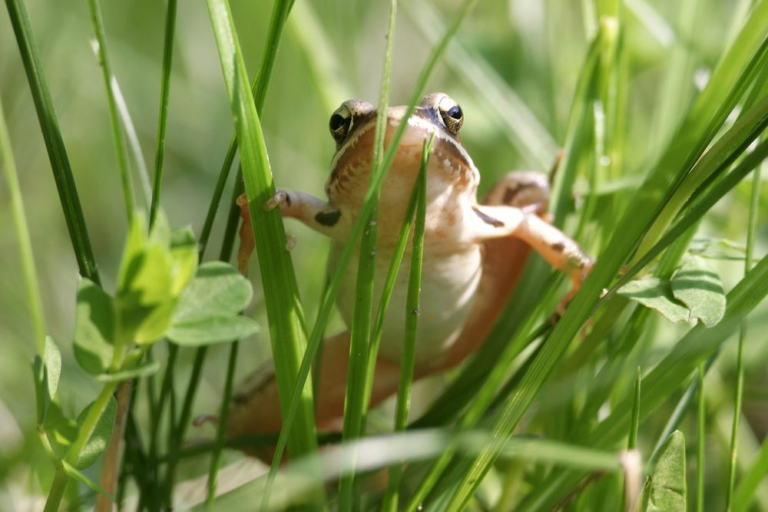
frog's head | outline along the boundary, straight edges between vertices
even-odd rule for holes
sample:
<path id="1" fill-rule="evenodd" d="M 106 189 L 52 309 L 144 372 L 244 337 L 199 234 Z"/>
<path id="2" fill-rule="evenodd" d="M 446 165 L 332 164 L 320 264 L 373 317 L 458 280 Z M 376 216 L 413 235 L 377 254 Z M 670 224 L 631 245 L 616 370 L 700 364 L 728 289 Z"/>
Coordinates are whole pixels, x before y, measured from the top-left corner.
<path id="1" fill-rule="evenodd" d="M 420 167 L 424 142 L 434 133 L 435 140 L 428 170 L 428 202 L 438 197 L 464 196 L 474 198 L 480 175 L 458 137 L 465 116 L 457 102 L 444 93 L 433 93 L 424 96 L 409 119 L 407 128 L 402 138 L 381 193 L 381 208 L 405 209 L 414 181 Z M 367 101 L 351 100 L 343 103 L 332 115 L 329 122 L 330 132 L 336 142 L 337 149 L 331 165 L 331 174 L 326 185 L 326 191 L 331 202 L 341 207 L 358 208 L 364 197 L 369 184 L 377 115 L 377 109 Z M 387 109 L 388 120 L 385 141 L 386 147 L 404 116 L 407 107 L 399 106 Z"/>

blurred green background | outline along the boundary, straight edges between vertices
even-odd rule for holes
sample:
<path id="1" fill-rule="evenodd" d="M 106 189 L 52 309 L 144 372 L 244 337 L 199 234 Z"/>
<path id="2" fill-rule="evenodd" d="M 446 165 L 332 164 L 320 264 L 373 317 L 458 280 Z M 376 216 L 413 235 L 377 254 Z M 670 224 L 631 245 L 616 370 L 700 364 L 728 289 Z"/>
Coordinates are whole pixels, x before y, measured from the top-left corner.
<path id="1" fill-rule="evenodd" d="M 461 136 L 482 174 L 484 188 L 509 169 L 548 169 L 563 142 L 571 100 L 591 29 L 581 1 L 481 1 L 457 37 L 461 48 L 451 47 L 427 89 L 445 91 L 461 103 L 467 118 Z M 300 189 L 323 198 L 323 186 L 334 148 L 326 120 L 340 102 L 353 96 L 375 102 L 379 88 L 387 6 L 381 1 L 298 0 L 290 18 L 261 118 L 277 187 Z M 91 46 L 93 37 L 86 1 L 27 0 L 27 6 L 67 146 L 95 253 L 106 288 L 112 290 L 127 227 L 101 72 Z M 722 51 L 731 34 L 731 21 L 749 1 L 698 0 L 692 32 L 680 29 L 680 2 L 628 0 L 625 46 L 629 75 L 625 168 L 622 177 L 642 175 L 669 134 L 656 129 L 662 117 L 682 113 Z M 0 90 L 21 181 L 49 330 L 65 356 L 61 393 L 64 410 L 78 411 L 94 396 L 96 385 L 73 363 L 71 347 L 77 269 L 31 97 L 7 13 L 0 14 Z M 172 77 L 162 204 L 173 226 L 190 225 L 199 234 L 233 127 L 205 2 L 180 2 Z M 0 497 L 0 509 L 19 493 L 40 493 L 30 467 L 49 479 L 51 468 L 37 444 L 33 387 L 29 365 L 34 348 L 4 182 L 0 184 Z M 126 2 L 106 0 L 101 3 L 112 66 L 130 111 L 147 168 L 152 169 L 159 98 L 165 3 L 145 0 Z M 391 104 L 404 104 L 433 42 L 424 34 L 451 14 L 458 1 L 435 2 L 428 14 L 403 4 L 398 19 Z M 768 319 L 765 306 L 753 314 L 746 348 L 747 380 L 745 409 L 757 441 L 768 432 L 768 348 L 764 334 Z M 292 253 L 308 318 L 313 319 L 323 283 L 326 241 L 297 223 L 289 222 L 286 229 L 300 241 Z M 749 190 L 745 183 L 709 214 L 698 235 L 728 239 L 743 246 Z M 271 2 L 231 1 L 249 70 L 257 68 L 271 9 Z M 195 408 L 196 414 L 215 411 L 223 384 L 228 348 L 221 346 L 210 350 Z M 667 79 L 675 51 L 692 56 L 696 66 L 686 70 L 686 92 L 676 105 L 660 105 L 659 98 Z M 511 132 L 521 111 L 498 105 L 494 91 L 500 91 L 506 102 L 518 100 L 542 131 L 528 134 L 540 145 L 521 149 Z M 731 401 L 733 355 L 727 353 L 711 376 L 710 400 L 716 408 Z M 266 329 L 241 347 L 238 374 L 245 375 L 270 355 Z M 727 289 L 742 275 L 742 261 L 716 261 Z M 256 292 L 251 314 L 266 324 L 257 273 L 251 272 Z M 207 255 L 217 257 L 225 211 L 222 207 Z M 180 388 L 187 379 L 192 352 L 183 349 L 177 375 Z M 139 166 L 131 161 L 138 204 L 145 204 Z M 662 325 L 657 335 L 659 347 L 683 327 Z M 765 252 L 768 229 L 761 223 L 756 254 Z M 768 192 L 762 190 L 760 219 L 768 212 Z M 213 429 L 191 430 L 192 436 L 211 437 Z M 728 432 L 728 406 L 723 406 L 723 432 Z M 341 326 L 337 317 L 330 331 Z"/>

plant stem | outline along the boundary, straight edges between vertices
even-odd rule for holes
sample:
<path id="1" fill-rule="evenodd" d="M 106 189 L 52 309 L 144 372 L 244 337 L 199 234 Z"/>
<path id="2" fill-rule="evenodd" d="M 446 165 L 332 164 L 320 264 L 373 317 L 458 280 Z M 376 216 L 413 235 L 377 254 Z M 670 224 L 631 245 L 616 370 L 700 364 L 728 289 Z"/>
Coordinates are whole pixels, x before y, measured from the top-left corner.
<path id="1" fill-rule="evenodd" d="M 426 191 L 427 187 L 427 168 L 435 136 L 434 131 L 429 140 L 424 140 L 421 168 L 417 178 L 418 199 L 412 248 L 409 281 L 406 303 L 406 312 L 405 331 L 396 406 L 394 432 L 404 431 L 407 425 L 416 355 L 422 271 L 422 265 L 424 250 L 425 222 L 427 203 Z M 399 497 L 399 489 L 402 471 L 401 466 L 396 464 L 390 467 L 388 485 L 382 509 L 394 512 L 398 511 Z"/>
<path id="2" fill-rule="evenodd" d="M 31 318 L 34 335 L 38 353 L 44 359 L 46 331 L 43 307 L 39 291 L 40 290 L 35 267 L 31 242 L 16 167 L 2 107 L 2 103 L 0 101 L 0 163 L 5 172 L 10 199 L 10 203 L 24 282 L 25 283 L 29 314 Z"/>
<path id="3" fill-rule="evenodd" d="M 50 92 L 45 79 L 39 55 L 23 0 L 6 0 L 6 4 L 26 73 L 51 165 L 57 189 L 81 276 L 88 278 L 97 284 L 101 284 L 95 260 L 72 172 Z"/>
<path id="4" fill-rule="evenodd" d="M 150 230 L 154 222 L 160 202 L 162 186 L 163 167 L 165 147 L 165 138 L 170 86 L 170 75 L 172 63 L 174 35 L 175 31 L 177 6 L 178 0 L 169 0 L 166 17 L 163 62 L 163 69 L 161 87 L 161 93 L 156 144 L 154 177 L 150 211 L 149 220 Z"/>
<path id="5" fill-rule="evenodd" d="M 215 444 L 211 459 L 211 464 L 209 472 L 207 503 L 212 503 L 215 497 L 217 484 L 217 475 L 220 467 L 221 459 L 221 455 L 224 445 L 230 402 L 233 386 L 234 376 L 239 350 L 239 342 L 236 341 L 231 344 L 223 399 L 219 416 L 219 422 L 216 435 Z"/>
<path id="6" fill-rule="evenodd" d="M 53 483 L 49 492 L 47 500 L 44 508 L 44 512 L 58 512 L 60 504 L 69 481 L 69 477 L 66 473 L 63 468 L 59 467 L 56 472 Z"/>
<path id="7" fill-rule="evenodd" d="M 165 482 L 165 503 L 168 508 L 172 508 L 173 504 L 173 490 L 175 479 L 175 474 L 178 463 L 180 449 L 189 423 L 191 418 L 192 407 L 207 351 L 207 347 L 199 347 L 196 353 L 192 372 L 185 396 L 181 414 L 176 425 L 171 422 L 171 429 L 173 433 L 172 440 L 169 450 L 169 457 Z"/>
<path id="8" fill-rule="evenodd" d="M 98 54 L 104 80 L 108 103 L 112 133 L 117 155 L 118 164 L 122 185 L 127 218 L 130 223 L 133 216 L 133 190 L 128 168 L 127 159 L 113 87 L 114 78 L 111 71 L 106 44 L 106 39 L 98 0 L 88 0 L 91 13 L 91 19 L 98 46 Z"/>
<path id="9" fill-rule="evenodd" d="M 698 370 L 698 380 L 699 384 L 698 397 L 697 426 L 698 433 L 697 446 L 697 477 L 696 508 L 697 512 L 704 512 L 705 478 L 704 466 L 705 460 L 705 430 L 706 406 L 704 389 L 705 363 L 700 363 Z"/>
<path id="10" fill-rule="evenodd" d="M 742 406 L 744 382 L 743 348 L 747 333 L 747 322 L 743 321 L 740 329 L 738 341 L 736 375 L 736 381 L 733 418 L 730 448 L 730 457 L 728 471 L 728 483 L 726 491 L 726 510 L 731 512 L 736 476 L 736 466 L 738 450 L 738 432 Z M 746 250 L 744 268 L 745 276 L 751 269 L 754 250 L 761 178 L 761 167 L 759 166 L 753 171 L 753 176 L 747 234 Z"/>

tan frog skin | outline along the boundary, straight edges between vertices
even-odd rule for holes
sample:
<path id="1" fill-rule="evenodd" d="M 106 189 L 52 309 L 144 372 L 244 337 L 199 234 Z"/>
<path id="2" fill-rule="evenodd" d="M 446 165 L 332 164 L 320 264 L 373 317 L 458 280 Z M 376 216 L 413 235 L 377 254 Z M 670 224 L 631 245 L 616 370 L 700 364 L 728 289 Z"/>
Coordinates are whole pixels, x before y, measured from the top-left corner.
<path id="1" fill-rule="evenodd" d="M 476 198 L 480 175 L 458 137 L 464 116 L 458 104 L 442 92 L 425 95 L 408 121 L 408 126 L 380 193 L 376 261 L 376 289 L 374 297 L 379 297 L 421 160 L 424 140 L 436 134 L 427 172 L 427 205 L 420 314 L 417 339 L 415 379 L 451 368 L 469 356 L 485 339 L 513 290 L 531 248 L 572 279 L 574 294 L 592 266 L 592 260 L 567 236 L 543 219 L 549 192 L 546 176 L 533 172 L 512 172 L 504 177 L 479 204 Z M 331 273 L 348 238 L 369 184 L 371 159 L 377 114 L 375 107 L 365 101 L 353 100 L 343 103 L 330 119 L 330 130 L 338 146 L 326 186 L 327 202 L 297 191 L 281 191 L 264 206 L 266 210 L 279 206 L 283 217 L 294 218 L 332 239 Z M 278 432 L 282 422 L 273 367 L 270 363 L 251 376 L 233 395 L 228 423 L 228 436 Z M 409 257 L 405 257 L 387 314 L 377 363 L 371 407 L 397 392 L 404 326 Z M 349 353 L 349 330 L 325 340 L 315 417 L 320 428 L 329 427 L 343 415 Z M 336 304 L 348 326 L 353 316 L 357 265 L 357 258 L 346 271 Z M 239 258 L 241 270 L 245 270 L 254 245 L 246 202 L 240 200 L 244 217 Z M 389 107 L 386 138 L 388 144 L 407 107 Z"/>

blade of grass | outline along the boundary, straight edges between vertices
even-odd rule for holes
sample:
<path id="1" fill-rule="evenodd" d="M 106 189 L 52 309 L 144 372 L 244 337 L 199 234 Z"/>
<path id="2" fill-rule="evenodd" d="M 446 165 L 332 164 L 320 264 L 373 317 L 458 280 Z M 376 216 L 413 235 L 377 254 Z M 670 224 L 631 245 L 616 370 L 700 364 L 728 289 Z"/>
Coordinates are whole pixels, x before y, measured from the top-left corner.
<path id="1" fill-rule="evenodd" d="M 176 424 L 171 423 L 169 430 L 171 434 L 169 445 L 169 451 L 164 484 L 164 504 L 167 509 L 173 509 L 173 493 L 181 443 L 185 436 L 187 428 L 191 421 L 192 410 L 195 394 L 194 392 L 188 392 L 185 395 L 181 413 Z M 202 367 L 207 351 L 207 347 L 203 347 L 196 351 L 190 381 L 196 383 L 199 379 L 202 371 Z M 173 414 L 170 421 L 173 422 Z M 193 389 L 197 389 L 194 385 Z"/>
<path id="2" fill-rule="evenodd" d="M 23 0 L 6 0 L 6 5 L 24 66 L 53 173 L 63 211 L 81 276 L 88 278 L 98 284 L 100 280 L 94 256 L 66 149 L 51 95 L 46 82 L 36 43 L 33 36 L 28 15 Z"/>
<path id="3" fill-rule="evenodd" d="M 332 482 L 352 469 L 343 463 L 349 458 L 347 452 L 354 450 L 361 455 L 357 468 L 366 472 L 389 466 L 405 459 L 417 461 L 438 456 L 449 444 L 458 446 L 461 454 L 474 455 L 487 441 L 490 434 L 482 429 L 455 434 L 445 430 L 427 429 L 414 432 L 409 431 L 360 439 L 332 450 L 326 450 L 289 462 L 276 480 L 274 502 L 270 510 L 286 510 L 292 505 L 301 506 L 304 493 L 323 481 Z M 534 437 L 516 436 L 508 440 L 501 456 L 505 460 L 528 459 L 543 461 L 564 466 L 614 473 L 622 471 L 620 454 Z M 230 512 L 253 509 L 253 496 L 259 497 L 266 491 L 267 479 L 263 476 L 218 497 L 215 501 L 216 508 Z M 322 475 L 308 476 L 307 467 L 320 465 L 326 469 Z M 192 510 L 207 510 L 202 503 Z"/>
<path id="4" fill-rule="evenodd" d="M 768 41 L 765 35 L 768 31 L 768 2 L 763 0 L 756 5 L 752 15 L 729 49 L 721 57 L 707 86 L 697 98 L 672 140 L 672 144 L 661 162 L 667 159 L 688 168 L 696 161 L 696 157 L 712 140 L 754 77 L 757 65 L 768 50 Z M 674 217 L 693 189 L 704 180 L 705 176 L 693 172 L 687 176 L 680 175 L 674 180 L 668 180 L 666 184 L 669 190 L 673 190 L 680 185 L 674 196 L 665 203 L 662 211 L 658 214 L 639 247 L 638 253 L 643 254 L 647 248 L 655 242 Z M 666 179 L 665 173 L 658 172 L 655 177 Z M 676 157 L 669 153 L 673 150 L 680 151 Z"/>
<path id="5" fill-rule="evenodd" d="M 704 512 L 705 482 L 705 449 L 706 445 L 705 440 L 706 407 L 704 381 L 705 375 L 705 363 L 700 363 L 698 370 L 698 387 L 697 430 L 698 435 L 697 444 L 697 471 L 696 512 Z"/>
<path id="6" fill-rule="evenodd" d="M 611 295 L 638 273 L 665 249 L 680 237 L 687 230 L 696 223 L 729 191 L 733 188 L 768 156 L 768 143 L 763 142 L 741 161 L 737 167 L 708 192 L 689 207 L 687 211 L 664 235 L 655 245 L 648 250 L 607 293 L 606 297 Z M 764 103 L 768 107 L 768 100 Z"/>
<path id="7" fill-rule="evenodd" d="M 113 139 L 115 146 L 119 172 L 121 180 L 127 218 L 129 222 L 133 217 L 134 204 L 133 189 L 127 163 L 127 154 L 125 149 L 113 87 L 114 77 L 112 73 L 106 45 L 106 38 L 98 0 L 88 0 L 93 28 L 96 40 L 99 62 L 102 72 L 109 110 L 110 121 Z"/>
<path id="8" fill-rule="evenodd" d="M 158 115 L 158 123 L 154 164 L 154 172 L 149 219 L 150 229 L 154 222 L 161 199 L 163 172 L 163 167 L 165 152 L 165 139 L 170 91 L 170 77 L 173 55 L 173 46 L 175 34 L 176 18 L 178 0 L 169 0 L 166 15 L 160 99 L 160 105 Z"/>
<path id="9" fill-rule="evenodd" d="M 255 102 L 263 103 L 264 88 L 257 99 L 252 96 L 247 80 L 247 73 L 240 49 L 228 2 L 224 0 L 206 0 L 220 56 L 223 73 L 235 123 L 246 190 L 262 278 L 277 378 L 283 416 L 287 417 L 288 399 L 296 387 L 300 392 L 301 408 L 297 413 L 296 428 L 283 430 L 289 432 L 288 442 L 291 453 L 296 456 L 317 450 L 311 389 L 305 378 L 296 385 L 296 376 L 306 344 L 304 319 L 297 288 L 294 270 L 288 253 L 285 249 L 286 237 L 280 214 L 276 211 L 265 212 L 260 206 L 275 194 L 275 190 Z M 269 76 L 273 62 L 267 59 L 259 73 Z"/>
<path id="10" fill-rule="evenodd" d="M 742 402 L 744 382 L 743 349 L 747 333 L 747 324 L 745 320 L 740 327 L 737 348 L 736 383 L 734 394 L 733 419 L 730 446 L 730 455 L 728 471 L 728 483 L 726 495 L 726 510 L 731 510 L 736 478 L 736 469 L 739 421 L 742 413 Z M 752 188 L 747 226 L 746 243 L 746 250 L 744 264 L 744 271 L 745 275 L 752 269 L 759 206 L 761 177 L 761 169 L 759 165 L 753 172 Z"/>
<path id="11" fill-rule="evenodd" d="M 129 150 L 133 157 L 142 192 L 145 200 L 145 204 L 150 204 L 152 187 L 151 186 L 148 172 L 135 127 L 117 79 L 113 75 L 112 88 L 116 103 L 117 109 L 127 141 Z"/>
<path id="12" fill-rule="evenodd" d="M 641 388 L 642 374 L 641 369 L 638 365 L 633 397 L 632 418 L 630 424 L 627 446 L 628 451 L 633 451 L 636 447 L 637 443 L 640 419 L 640 410 Z M 623 488 L 623 495 L 621 503 L 623 503 L 626 511 L 631 512 L 635 511 L 635 497 L 626 491 L 632 487 L 629 474 L 625 473 L 624 477 L 625 481 Z"/>
<path id="13" fill-rule="evenodd" d="M 35 268 L 32 246 L 24 208 L 23 201 L 10 140 L 3 111 L 2 103 L 0 100 L 0 162 L 5 174 L 8 187 L 8 193 L 22 272 L 28 304 L 27 305 L 37 351 L 41 358 L 45 356 L 46 332 L 43 307 L 40 293 L 40 289 Z"/>
<path id="14" fill-rule="evenodd" d="M 260 70 L 251 88 L 258 113 L 262 108 L 285 22 L 292 5 L 293 0 L 284 0 L 275 3 L 273 9 L 267 37 L 265 53 Z M 215 188 L 201 235 L 199 259 L 203 260 L 208 240 L 220 199 L 227 181 L 237 150 L 237 135 L 233 136 Z M 241 179 L 241 172 L 238 171 L 232 196 L 227 228 L 220 251 L 219 260 L 229 261 L 234 243 L 235 233 L 240 210 L 235 201 L 244 189 Z M 185 403 L 191 403 L 196 392 L 205 358 L 199 356 L 204 353 L 205 347 L 200 347 L 196 356 L 194 366 L 185 394 Z M 175 414 L 171 406 L 169 452 L 179 453 L 183 435 L 178 435 L 174 427 Z M 171 394 L 171 405 L 173 406 L 175 399 L 172 379 L 169 386 L 163 386 L 159 402 L 162 404 L 166 395 Z M 217 428 L 217 436 L 223 436 L 226 425 L 222 420 Z M 173 375 L 175 357 L 169 360 L 167 374 Z M 177 349 L 172 343 L 168 350 L 175 355 Z"/>
<path id="15" fill-rule="evenodd" d="M 756 22 L 752 17 L 737 40 L 744 44 L 734 45 L 728 55 L 734 60 L 723 59 L 714 73 L 707 87 L 686 117 L 683 126 L 690 128 L 691 132 L 679 132 L 657 167 L 651 172 L 630 203 L 625 214 L 589 276 L 561 319 L 547 342 L 505 407 L 495 430 L 501 439 L 514 430 L 533 401 L 536 394 L 564 353 L 573 338 L 589 316 L 601 290 L 616 273 L 632 249 L 625 241 L 638 239 L 654 219 L 658 208 L 662 206 L 666 190 L 683 176 L 691 163 L 714 135 L 714 126 L 720 126 L 726 117 L 720 105 L 707 105 L 702 102 L 719 92 L 730 100 L 733 96 L 732 89 L 746 87 L 750 78 L 749 65 L 763 45 L 768 24 L 768 2 L 762 2 L 755 8 L 766 16 Z M 476 461 L 472 471 L 465 475 L 464 483 L 452 500 L 451 508 L 458 509 L 464 506 L 494 461 L 497 447 L 492 446 Z M 690 125 L 693 121 L 701 122 L 704 126 Z M 649 233 L 645 240 L 655 239 Z"/>
<path id="16" fill-rule="evenodd" d="M 558 145 L 548 130 L 519 96 L 481 54 L 472 50 L 458 40 L 454 40 L 445 58 L 446 65 L 454 71 L 454 77 L 466 81 L 471 88 L 484 92 L 478 99 L 483 102 L 488 116 L 500 124 L 509 141 L 531 167 L 538 169 L 547 169 L 558 149 Z M 425 1 L 405 2 L 404 7 L 417 26 L 432 44 L 437 44 L 446 29 L 440 21 L 441 17 L 438 12 Z"/>
<path id="17" fill-rule="evenodd" d="M 640 417 L 642 421 L 685 381 L 700 363 L 712 355 L 738 328 L 743 320 L 768 294 L 768 288 L 763 285 L 768 277 L 768 256 L 766 256 L 728 293 L 726 313 L 721 322 L 709 329 L 700 324 L 689 331 L 642 381 L 644 392 L 641 400 Z M 583 477 L 583 472 L 565 471 L 544 482 L 545 488 L 519 509 L 527 512 L 552 509 Z M 599 447 L 613 446 L 623 438 L 630 422 L 631 407 L 624 402 L 619 404 L 607 418 L 580 439 L 591 440 L 590 444 L 597 442 Z"/>
<path id="18" fill-rule="evenodd" d="M 373 170 L 370 184 L 357 218 L 353 226 L 350 237 L 339 258 L 337 269 L 315 323 L 299 373 L 298 384 L 291 399 L 288 413 L 283 415 L 283 428 L 278 439 L 273 462 L 270 471 L 270 479 L 274 479 L 287 440 L 285 432 L 290 429 L 299 405 L 298 389 L 306 383 L 310 368 L 332 309 L 334 301 L 340 287 L 342 276 L 351 259 L 357 242 L 366 226 L 366 221 L 372 210 L 375 193 L 379 190 L 394 157 L 400 140 L 408 123 L 400 123 L 394 134 L 385 154 L 381 168 Z M 438 46 L 433 50 L 416 82 L 414 90 L 403 118 L 407 120 L 413 112 L 416 104 L 427 81 L 450 41 L 464 19 L 478 0 L 465 0 Z M 263 501 L 268 502 L 269 483 Z"/>
<path id="19" fill-rule="evenodd" d="M 394 431 L 399 432 L 406 430 L 411 398 L 411 391 L 415 366 L 420 300 L 422 265 L 424 250 L 425 220 L 427 205 L 426 191 L 427 187 L 427 169 L 434 140 L 434 131 L 429 140 L 424 142 L 421 166 L 415 186 L 418 196 L 414 235 L 413 237 L 409 281 L 406 303 L 406 319 L 400 368 L 400 376 L 397 395 Z M 387 488 L 381 510 L 394 512 L 398 510 L 401 469 L 400 465 L 396 464 L 389 468 Z"/>
<path id="20" fill-rule="evenodd" d="M 379 194 L 377 190 L 373 196 L 371 212 L 367 219 L 367 228 L 362 236 L 356 287 L 356 298 L 353 313 L 353 321 L 350 327 L 350 347 L 347 383 L 344 412 L 343 443 L 363 436 L 364 422 L 367 411 L 366 398 L 366 379 L 369 373 L 368 368 L 373 316 L 373 301 L 376 265 L 376 245 L 378 233 L 378 208 Z M 383 160 L 384 144 L 388 121 L 387 112 L 389 98 L 397 6 L 397 0 L 390 0 L 385 52 L 371 164 L 371 169 L 380 169 Z M 353 503 L 353 488 L 355 472 L 353 471 L 339 481 L 339 510 L 351 510 Z M 354 450 L 350 454 L 352 458 L 348 463 L 354 468 Z"/>
<path id="21" fill-rule="evenodd" d="M 337 54 L 327 32 L 322 25 L 312 4 L 305 2 L 300 2 L 293 11 L 287 27 L 292 37 L 297 43 L 305 55 L 306 65 L 315 89 L 320 97 L 322 105 L 326 111 L 333 111 L 343 101 L 356 96 L 348 80 L 348 70 Z"/>
<path id="22" fill-rule="evenodd" d="M 605 18 L 600 21 L 596 37 L 592 41 L 580 73 L 574 93 L 574 98 L 569 116 L 567 134 L 564 149 L 564 155 L 553 183 L 552 198 L 548 206 L 554 218 L 554 224 L 562 229 L 572 204 L 571 195 L 566 192 L 573 189 L 580 159 L 588 155 L 581 155 L 581 149 L 592 149 L 585 142 L 594 120 L 592 105 L 599 97 L 599 83 L 601 79 L 601 59 L 614 55 L 618 36 L 618 26 L 615 18 Z"/>
<path id="23" fill-rule="evenodd" d="M 266 41 L 264 57 L 258 73 L 252 84 L 251 90 L 256 108 L 257 113 L 261 113 L 266 95 L 285 23 L 291 10 L 294 0 L 279 0 L 274 4 Z M 233 134 L 213 192 L 202 230 L 198 242 L 200 246 L 200 261 L 204 255 L 222 195 L 238 150 L 237 135 Z M 241 182 L 242 172 L 238 170 L 233 189 L 233 193 L 230 203 L 227 226 L 220 253 L 222 261 L 229 261 L 234 241 L 240 210 L 234 201 L 245 191 Z"/>
<path id="24" fill-rule="evenodd" d="M 365 401 L 366 409 L 369 405 L 372 393 L 375 370 L 375 362 L 378 356 L 384 322 L 401 264 L 409 238 L 417 203 L 418 193 L 415 182 L 408 204 L 403 223 L 400 229 L 393 253 L 376 315 L 369 353 L 368 368 L 365 385 L 366 393 Z"/>
<path id="25" fill-rule="evenodd" d="M 211 504 L 216 496 L 217 480 L 221 462 L 221 456 L 225 442 L 225 434 L 229 410 L 229 406 L 233 388 L 234 376 L 239 349 L 239 342 L 237 341 L 231 343 L 224 391 L 221 408 L 219 415 L 219 427 L 216 432 L 215 447 L 211 457 L 211 463 L 209 471 L 208 484 L 207 503 Z"/>

